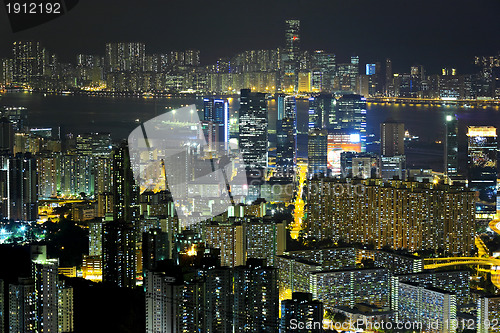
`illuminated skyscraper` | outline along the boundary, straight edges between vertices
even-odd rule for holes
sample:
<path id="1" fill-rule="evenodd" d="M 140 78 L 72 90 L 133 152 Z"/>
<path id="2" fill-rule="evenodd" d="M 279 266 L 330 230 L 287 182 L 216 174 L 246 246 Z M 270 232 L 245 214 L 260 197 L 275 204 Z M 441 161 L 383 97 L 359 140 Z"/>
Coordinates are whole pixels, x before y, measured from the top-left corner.
<path id="1" fill-rule="evenodd" d="M 335 116 L 330 116 L 330 126 L 334 129 L 347 131 L 352 134 L 359 134 L 363 153 L 366 149 L 366 98 L 360 95 L 352 94 L 342 95 L 336 102 L 335 109 Z"/>
<path id="2" fill-rule="evenodd" d="M 36 159 L 29 154 L 17 154 L 16 156 L 8 159 L 7 170 L 7 180 L 9 184 L 7 191 L 7 207 L 8 211 L 3 214 L 5 216 L 16 221 L 36 221 L 38 217 L 38 195 L 37 174 Z"/>
<path id="3" fill-rule="evenodd" d="M 14 71 L 13 80 L 17 83 L 28 83 L 36 77 L 41 77 L 44 73 L 46 56 L 46 52 L 39 42 L 29 41 L 21 41 L 19 42 L 14 42 L 13 46 L 14 66 Z"/>
<path id="4" fill-rule="evenodd" d="M 445 140 L 444 163 L 444 172 L 446 177 L 455 177 L 458 173 L 458 125 L 457 116 L 449 114 L 450 115 L 446 115 L 445 130 L 446 128 Z"/>
<path id="5" fill-rule="evenodd" d="M 114 201 L 113 216 L 113 221 L 105 223 L 103 230 L 103 281 L 111 283 L 121 287 L 135 288 L 136 274 L 136 224 L 139 216 L 138 203 L 138 189 L 135 184 L 130 164 L 129 152 L 126 144 L 122 144 L 121 146 L 115 149 L 112 156 L 113 164 L 112 170 L 113 178 L 113 197 Z"/>
<path id="6" fill-rule="evenodd" d="M 483 217 L 490 217 L 496 213 L 497 187 L 497 154 L 498 146 L 496 128 L 491 126 L 470 126 L 467 133 L 468 139 L 468 187 L 477 192 L 476 213 Z"/>
<path id="7" fill-rule="evenodd" d="M 297 127 L 296 104 L 295 97 L 291 96 L 287 96 L 279 100 L 278 98 L 278 103 L 282 102 L 284 105 L 278 107 L 278 109 L 282 108 L 284 111 L 282 117 L 278 116 L 276 128 L 277 136 L 276 165 L 276 171 L 277 175 L 289 176 L 293 176 L 294 168 L 296 164 L 297 144 L 297 132 L 296 125 Z"/>
<path id="8" fill-rule="evenodd" d="M 318 129 L 325 128 L 330 128 L 334 127 L 336 121 L 335 116 L 335 111 L 334 107 L 335 103 L 335 100 L 331 94 L 318 94 L 310 97 L 309 100 L 309 110 L 308 127 L 309 129 L 318 128 Z"/>
<path id="9" fill-rule="evenodd" d="M 327 175 L 327 145 L 328 133 L 326 129 L 310 129 L 308 136 L 308 170 L 309 178 L 316 174 Z"/>
<path id="10" fill-rule="evenodd" d="M 268 159 L 268 130 L 267 105 L 264 93 L 257 93 L 253 92 L 249 89 L 242 89 L 240 99 L 239 122 L 239 146 L 244 162 L 249 170 L 262 170 L 267 167 Z"/>
<path id="11" fill-rule="evenodd" d="M 283 65 L 284 73 L 283 90 L 289 92 L 294 92 L 298 91 L 298 86 L 299 80 L 298 80 L 300 65 L 300 58 L 301 54 L 300 49 L 300 20 L 285 20 L 286 27 L 285 30 L 285 49 L 283 53 Z"/>
<path id="12" fill-rule="evenodd" d="M 390 157 L 398 155 L 404 155 L 404 143 L 405 131 L 403 123 L 392 120 L 386 120 L 385 122 L 381 123 L 380 127 L 381 145 L 380 154 L 384 156 Z"/>
<path id="13" fill-rule="evenodd" d="M 229 143 L 229 117 L 228 102 L 222 99 L 204 98 L 204 121 L 210 121 L 218 125 L 218 134 L 217 141 L 220 143 Z"/>

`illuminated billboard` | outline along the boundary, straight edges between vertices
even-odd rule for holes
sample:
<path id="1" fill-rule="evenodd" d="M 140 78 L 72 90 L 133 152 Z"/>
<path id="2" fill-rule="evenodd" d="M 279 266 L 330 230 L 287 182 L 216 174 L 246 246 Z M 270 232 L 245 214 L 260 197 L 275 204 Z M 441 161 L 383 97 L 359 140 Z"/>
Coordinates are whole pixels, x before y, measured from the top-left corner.
<path id="1" fill-rule="evenodd" d="M 359 133 L 328 133 L 327 154 L 327 165 L 332 175 L 341 175 L 341 152 L 361 152 L 361 137 Z"/>

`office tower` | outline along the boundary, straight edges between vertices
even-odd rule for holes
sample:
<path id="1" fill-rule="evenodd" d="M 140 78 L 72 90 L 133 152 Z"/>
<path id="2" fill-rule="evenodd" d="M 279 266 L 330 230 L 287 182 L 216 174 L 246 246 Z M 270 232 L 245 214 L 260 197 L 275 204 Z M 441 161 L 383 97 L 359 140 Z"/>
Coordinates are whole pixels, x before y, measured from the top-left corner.
<path id="1" fill-rule="evenodd" d="M 308 136 L 308 172 L 309 178 L 317 174 L 327 175 L 327 143 L 328 133 L 326 129 L 310 129 Z"/>
<path id="2" fill-rule="evenodd" d="M 29 154 L 17 154 L 16 156 L 8 159 L 7 168 L 7 180 L 9 185 L 7 191 L 7 211 L 2 214 L 6 216 L 10 219 L 17 221 L 35 221 L 38 217 L 38 209 L 37 205 L 38 195 L 37 174 L 36 159 Z"/>
<path id="3" fill-rule="evenodd" d="M 455 332 L 458 327 L 453 327 L 457 322 L 457 312 L 456 295 L 452 293 L 443 290 L 423 287 L 410 283 L 400 283 L 398 291 L 398 318 L 399 322 L 412 323 L 418 323 L 424 327 L 416 329 L 435 332 Z"/>
<path id="4" fill-rule="evenodd" d="M 360 134 L 360 140 L 363 153 L 366 149 L 366 98 L 362 96 L 353 94 L 342 95 L 336 102 L 335 109 L 335 117 L 330 117 L 330 124 L 334 124 L 332 128 L 336 130 L 341 130 L 348 131 L 352 134 Z"/>
<path id="5" fill-rule="evenodd" d="M 478 325 L 477 330 L 478 333 L 498 332 L 499 328 L 497 324 L 493 327 L 495 323 L 498 323 L 498 318 L 500 318 L 500 297 L 492 295 L 485 295 L 487 296 L 480 297 L 477 302 L 477 321 Z"/>
<path id="6" fill-rule="evenodd" d="M 384 156 L 390 157 L 398 155 L 404 155 L 404 140 L 405 134 L 404 123 L 398 122 L 390 119 L 380 124 L 380 133 L 381 141 L 380 154 Z"/>
<path id="7" fill-rule="evenodd" d="M 491 126 L 469 126 L 467 135 L 468 137 L 468 187 L 477 193 L 476 214 L 482 217 L 487 217 L 496 214 L 497 186 L 497 154 L 498 146 L 496 128 Z"/>
<path id="8" fill-rule="evenodd" d="M 58 259 L 47 259 L 46 254 L 46 249 L 43 249 L 43 252 L 32 259 L 32 274 L 34 282 L 36 299 L 36 305 L 37 331 L 45 333 L 50 332 L 58 332 L 58 268 L 59 264 Z"/>
<path id="9" fill-rule="evenodd" d="M 393 78 L 392 63 L 391 59 L 387 58 L 385 63 L 386 67 L 385 78 L 385 92 L 387 96 L 390 95 L 393 89 Z"/>
<path id="10" fill-rule="evenodd" d="M 263 260 L 255 259 L 248 259 L 246 266 L 241 266 L 234 268 L 234 303 L 233 312 L 234 330 L 240 332 L 276 332 L 278 325 L 278 301 L 277 278 L 277 269 L 266 266 Z"/>
<path id="11" fill-rule="evenodd" d="M 283 114 L 278 116 L 276 127 L 277 139 L 276 162 L 276 174 L 289 177 L 293 177 L 296 163 L 297 145 L 297 127 L 296 104 L 295 97 L 291 96 L 287 96 L 281 99 L 278 98 L 278 103 L 283 103 L 283 105 L 278 105 L 278 109 L 283 109 Z"/>
<path id="12" fill-rule="evenodd" d="M 444 164 L 444 171 L 445 177 L 451 178 L 458 175 L 458 122 L 457 115 L 448 114 L 446 115 L 445 128 L 446 131 L 445 136 Z"/>
<path id="13" fill-rule="evenodd" d="M 311 65 L 313 69 L 316 69 L 323 73 L 325 80 L 323 88 L 330 90 L 333 82 L 333 76 L 335 75 L 336 65 L 336 58 L 335 54 L 327 53 L 322 50 L 317 50 L 312 53 L 311 60 L 312 64 Z"/>
<path id="14" fill-rule="evenodd" d="M 300 49 L 300 20 L 285 20 L 286 27 L 285 32 L 285 49 L 283 55 L 283 65 L 285 73 L 285 82 L 286 91 L 297 91 L 298 87 L 298 71 L 300 67 L 300 58 L 301 54 Z M 286 78 L 290 79 L 290 82 L 287 82 Z M 289 85 L 292 89 L 288 89 Z"/>
<path id="15" fill-rule="evenodd" d="M 153 228 L 146 232 L 143 232 L 142 237 L 143 267 L 143 271 L 150 270 L 154 270 L 157 266 L 159 261 L 170 259 L 171 255 L 170 251 L 171 251 L 169 235 L 165 232 L 158 228 Z"/>
<path id="16" fill-rule="evenodd" d="M 14 130 L 13 125 L 6 117 L 2 117 L 0 120 L 0 153 L 1 155 L 5 155 L 11 153 L 13 153 L 14 143 Z"/>
<path id="17" fill-rule="evenodd" d="M 335 130 L 329 132 L 328 136 L 327 151 L 327 166 L 331 175 L 336 176 L 341 175 L 341 154 L 344 152 L 350 152 L 361 153 L 362 149 L 362 145 L 359 133 L 351 133 L 348 131 Z"/>
<path id="18" fill-rule="evenodd" d="M 211 248 L 220 249 L 220 254 L 221 266 L 235 267 L 240 265 L 244 265 L 246 259 L 245 236 L 244 226 L 241 224 L 219 223 L 211 224 L 204 227 L 204 239 L 207 246 Z"/>
<path id="19" fill-rule="evenodd" d="M 334 108 L 335 100 L 331 94 L 317 94 L 309 97 L 308 126 L 309 129 L 318 128 L 318 129 L 325 128 L 332 128 L 335 124 L 336 121 L 335 116 L 335 110 Z"/>
<path id="20" fill-rule="evenodd" d="M 227 100 L 212 98 L 204 98 L 204 121 L 209 121 L 218 126 L 218 132 L 217 143 L 229 143 L 229 115 L 228 104 Z M 219 145 L 216 146 L 219 147 Z"/>
<path id="21" fill-rule="evenodd" d="M 443 250 L 451 254 L 469 254 L 474 246 L 475 217 L 474 212 L 474 192 L 462 187 L 405 181 L 391 181 L 384 184 L 383 180 L 354 180 L 349 183 L 339 180 L 325 179 L 313 180 L 308 181 L 309 196 L 307 206 L 308 214 L 305 227 L 309 237 L 320 239 L 342 239 L 351 243 L 373 244 L 377 249 L 386 246 L 396 249 L 407 249 L 411 251 L 418 251 L 424 249 Z"/>
<path id="22" fill-rule="evenodd" d="M 115 72 L 141 72 L 144 70 L 145 60 L 145 43 L 106 43 L 105 63 L 106 73 Z"/>
<path id="23" fill-rule="evenodd" d="M 249 89 L 242 89 L 240 99 L 239 122 L 239 147 L 245 164 L 248 170 L 261 171 L 267 167 L 268 159 L 268 130 L 267 107 L 266 101 L 264 93 L 257 93 L 253 92 Z"/>
<path id="24" fill-rule="evenodd" d="M 9 284 L 8 300 L 9 304 L 8 322 L 9 328 L 8 332 L 36 332 L 37 327 L 36 298 L 35 286 L 33 280 L 29 278 L 19 278 L 17 283 L 13 284 Z"/>
<path id="25" fill-rule="evenodd" d="M 76 139 L 76 150 L 77 154 L 97 157 L 108 158 L 112 151 L 112 142 L 110 133 L 85 133 L 77 136 Z"/>
<path id="26" fill-rule="evenodd" d="M 375 75 L 376 73 L 376 64 L 366 64 L 365 69 L 365 74 L 368 75 Z"/>
<path id="27" fill-rule="evenodd" d="M 65 286 L 64 281 L 60 281 L 58 293 L 58 324 L 59 328 L 58 332 L 63 333 L 70 332 L 74 332 L 74 298 L 73 287 L 69 286 Z"/>
<path id="28" fill-rule="evenodd" d="M 358 153 L 351 151 L 347 151 L 340 154 L 341 176 L 344 178 L 357 178 L 361 179 L 376 178 L 380 178 L 381 168 L 381 161 L 380 157 L 376 154 L 372 153 Z"/>
<path id="29" fill-rule="evenodd" d="M 12 124 L 13 122 L 14 130 L 16 131 L 20 131 L 24 129 L 27 124 L 27 110 L 25 107 L 9 106 L 4 106 L 2 111 L 1 109 L 1 115 L 2 117 L 6 117 Z"/>
<path id="30" fill-rule="evenodd" d="M 293 293 L 291 300 L 285 300 L 281 302 L 281 317 L 280 332 L 287 333 L 296 332 L 295 324 L 300 323 L 304 323 L 312 325 L 312 329 L 308 329 L 307 332 L 315 333 L 323 331 L 323 306 L 321 302 L 312 300 L 312 294 L 308 293 Z M 298 330 L 299 333 L 302 330 Z"/>
<path id="31" fill-rule="evenodd" d="M 397 179 L 402 180 L 406 179 L 406 155 L 398 155 L 396 156 L 387 157 L 385 156 L 381 156 L 381 175 L 382 179 L 387 180 Z"/>
<path id="32" fill-rule="evenodd" d="M 286 25 L 285 38 L 285 53 L 290 61 L 298 61 L 300 56 L 300 21 L 291 19 L 285 21 Z"/>
<path id="33" fill-rule="evenodd" d="M 39 42 L 29 41 L 20 41 L 13 44 L 14 68 L 13 78 L 14 82 L 23 84 L 30 83 L 34 78 L 42 76 L 44 73 L 45 68 L 46 52 Z"/>

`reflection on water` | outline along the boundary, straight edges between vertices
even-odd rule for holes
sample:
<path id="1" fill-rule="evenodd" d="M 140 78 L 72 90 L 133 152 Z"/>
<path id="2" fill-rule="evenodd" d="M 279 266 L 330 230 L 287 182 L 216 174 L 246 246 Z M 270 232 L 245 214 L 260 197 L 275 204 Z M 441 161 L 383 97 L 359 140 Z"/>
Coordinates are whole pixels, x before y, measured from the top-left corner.
<path id="1" fill-rule="evenodd" d="M 27 106 L 29 114 L 29 125 L 33 127 L 62 125 L 64 132 L 80 133 L 92 131 L 111 132 L 113 139 L 125 138 L 137 125 L 137 120 L 146 121 L 167 110 L 195 103 L 202 118 L 202 98 L 163 98 L 101 97 L 48 95 L 23 93 L 7 93 L 0 100 L 0 105 Z M 496 108 L 461 108 L 454 106 L 434 106 L 417 104 L 394 105 L 369 103 L 367 114 L 367 135 L 373 134 L 372 140 L 378 140 L 380 131 L 380 123 L 389 118 L 404 122 L 411 135 L 420 136 L 420 142 L 407 149 L 409 165 L 421 167 L 429 166 L 437 170 L 442 170 L 442 145 L 434 142 L 444 140 L 444 118 L 446 113 L 457 113 L 459 121 L 459 137 L 460 161 L 463 166 L 466 160 L 466 127 L 472 125 L 490 125 L 500 127 L 500 111 Z M 299 133 L 298 140 L 299 157 L 306 157 L 307 150 L 308 100 L 297 100 L 297 124 Z M 271 147 L 274 146 L 277 110 L 275 101 L 270 100 L 269 105 L 269 124 Z M 231 116 L 236 117 L 239 101 L 236 95 L 229 103 Z M 378 145 L 370 145 L 368 151 L 378 151 Z"/>

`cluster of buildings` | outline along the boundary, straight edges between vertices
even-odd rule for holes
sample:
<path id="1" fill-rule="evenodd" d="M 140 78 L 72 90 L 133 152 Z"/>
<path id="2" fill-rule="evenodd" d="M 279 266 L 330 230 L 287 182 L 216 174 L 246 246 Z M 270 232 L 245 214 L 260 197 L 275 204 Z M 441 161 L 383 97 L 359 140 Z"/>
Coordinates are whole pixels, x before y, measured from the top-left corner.
<path id="1" fill-rule="evenodd" d="M 19 276 L 16 281 L 8 282 L 0 278 L 0 332 L 74 332 L 74 299 L 73 287 L 66 285 L 64 280 L 59 279 L 59 260 L 47 258 L 46 246 L 32 245 L 30 250 L 31 270 L 31 276 Z"/>
<path id="2" fill-rule="evenodd" d="M 19 41 L 14 43 L 12 58 L 0 59 L 0 86 L 11 87 L 21 87 L 45 91 L 63 91 L 72 90 L 147 93 L 167 93 L 186 92 L 231 94 L 243 89 L 272 93 L 280 92 L 304 94 L 339 91 L 351 91 L 364 96 L 443 99 L 490 99 L 499 97 L 499 56 L 475 57 L 478 73 L 460 76 L 454 68 L 444 68 L 440 74 L 428 75 L 421 65 L 413 65 L 408 73 L 394 73 L 391 60 L 387 59 L 383 62 L 368 63 L 363 67 L 358 56 L 352 56 L 347 63 L 338 62 L 335 54 L 320 50 L 309 51 L 301 48 L 300 20 L 285 20 L 285 44 L 279 48 L 266 50 L 250 50 L 231 56 L 221 58 L 211 65 L 201 65 L 199 50 L 171 51 L 167 53 L 148 53 L 143 42 L 106 43 L 104 55 L 88 54 L 78 54 L 74 64 L 60 62 L 57 56 L 36 41 Z"/>
<path id="3" fill-rule="evenodd" d="M 494 74 L 500 63 L 493 58 L 480 60 L 484 81 L 445 70 L 441 76 L 426 76 L 421 66 L 412 67 L 411 74 L 393 74 L 391 61 L 387 60 L 384 74 L 379 63 L 366 65 L 366 74 L 359 73 L 359 58 L 353 56 L 350 63 L 337 65 L 334 55 L 319 51 L 311 53 L 300 50 L 300 21 L 288 20 L 285 48 L 271 51 L 249 51 L 202 68 L 197 50 L 148 55 L 144 43 L 107 43 L 105 56 L 79 55 L 77 67 L 61 64 L 37 42 L 15 42 L 13 59 L 1 60 L 0 80 L 5 86 L 18 84 L 42 90 L 79 89 L 145 92 L 180 90 L 226 93 L 239 92 L 240 106 L 236 123 L 230 121 L 227 99 L 210 96 L 203 99 L 203 120 L 196 122 L 194 109 L 185 116 L 171 112 L 168 119 L 141 124 L 127 142 L 116 144 L 108 133 L 62 134 L 59 129 L 26 127 L 26 110 L 18 107 L 3 107 L 0 120 L 0 216 L 7 223 L 48 221 L 56 205 L 71 203 L 72 218 L 89 231 L 89 252 L 82 257 L 81 277 L 123 288 L 144 287 L 147 332 L 277 332 L 292 332 L 291 322 L 349 320 L 439 323 L 421 330 L 436 332 L 456 332 L 448 323 L 473 318 L 477 332 L 493 331 L 485 323 L 499 317 L 500 298 L 471 292 L 469 271 L 426 271 L 421 257 L 401 253 L 430 252 L 450 256 L 471 256 L 478 221 L 491 219 L 497 212 L 497 129 L 490 126 L 469 126 L 467 176 L 463 176 L 458 164 L 458 129 L 456 115 L 445 115 L 444 173 L 439 181 L 431 170 L 411 170 L 406 167 L 404 124 L 390 119 L 381 124 L 380 154 L 366 152 L 366 96 L 380 96 L 461 98 L 496 97 Z M 58 281 L 58 263 L 42 252 L 33 257 L 33 275 L 8 286 L 9 296 L 0 295 L 0 314 L 8 313 L 9 332 L 72 332 L 72 292 Z M 287 223 L 274 213 L 284 213 L 305 184 L 306 215 L 301 240 L 358 246 L 286 251 Z M 300 185 L 297 155 L 297 93 L 308 93 L 307 155 L 307 181 Z M 270 164 L 268 101 L 266 93 L 275 93 L 277 109 L 275 160 Z M 241 171 L 246 176 L 244 184 L 233 184 Z M 161 137 L 169 130 L 182 137 Z"/>

